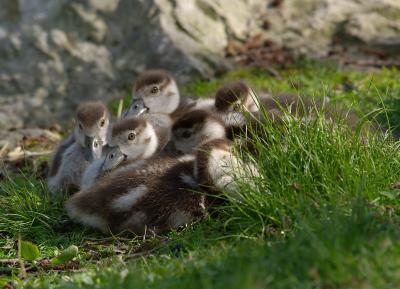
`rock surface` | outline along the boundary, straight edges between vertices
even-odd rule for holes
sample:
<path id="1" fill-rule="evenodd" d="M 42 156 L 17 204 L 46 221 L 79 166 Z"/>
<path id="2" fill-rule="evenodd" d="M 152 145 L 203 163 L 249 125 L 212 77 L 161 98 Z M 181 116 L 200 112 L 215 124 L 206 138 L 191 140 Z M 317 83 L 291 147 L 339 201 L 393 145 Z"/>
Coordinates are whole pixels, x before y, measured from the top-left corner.
<path id="1" fill-rule="evenodd" d="M 229 38 L 244 39 L 248 37 L 250 32 L 256 31 L 256 15 L 265 5 L 264 1 L 256 0 L 230 0 L 228 6 L 225 0 L 187 0 L 183 1 L 165 0 L 2 0 L 0 4 L 0 129 L 5 129 L 35 126 L 47 127 L 55 121 L 67 122 L 73 117 L 72 112 L 80 101 L 87 99 L 99 99 L 107 101 L 115 97 L 121 97 L 129 91 L 135 75 L 147 68 L 165 68 L 171 71 L 183 82 L 193 75 L 212 76 L 214 72 L 225 68 L 227 64 L 224 59 L 224 50 Z"/>
<path id="2" fill-rule="evenodd" d="M 49 127 L 55 122 L 67 123 L 72 119 L 73 111 L 79 102 L 86 99 L 100 99 L 104 101 L 123 96 L 128 92 L 136 74 L 148 68 L 166 68 L 175 74 L 181 82 L 196 74 L 208 78 L 216 72 L 226 69 L 230 65 L 225 59 L 227 46 L 233 41 L 241 43 L 262 32 L 266 38 L 298 54 L 304 54 L 314 57 L 329 55 L 332 44 L 339 43 L 350 46 L 364 46 L 382 49 L 393 54 L 399 53 L 400 43 L 400 1 L 396 0 L 245 0 L 1 0 L 0 5 L 0 130 L 25 127 Z"/>
<path id="3" fill-rule="evenodd" d="M 277 9 L 269 9 L 264 17 L 270 25 L 268 32 L 269 38 L 299 54 L 304 54 L 315 57 L 326 56 L 329 52 L 332 45 L 339 43 L 345 46 L 362 46 L 380 49 L 390 53 L 400 54 L 400 1 L 396 0 L 286 0 Z"/>

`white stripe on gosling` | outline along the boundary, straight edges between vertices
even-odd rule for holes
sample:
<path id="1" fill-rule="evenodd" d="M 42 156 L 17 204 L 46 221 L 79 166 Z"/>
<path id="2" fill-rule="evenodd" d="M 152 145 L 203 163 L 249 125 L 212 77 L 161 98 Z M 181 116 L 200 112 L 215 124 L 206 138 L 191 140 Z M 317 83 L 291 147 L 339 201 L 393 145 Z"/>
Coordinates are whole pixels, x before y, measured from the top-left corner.
<path id="1" fill-rule="evenodd" d="M 130 210 L 131 207 L 141 198 L 149 191 L 145 185 L 139 185 L 139 186 L 133 189 L 128 191 L 128 193 L 123 195 L 112 202 L 111 207 L 116 211 L 117 211 L 121 212 Z"/>

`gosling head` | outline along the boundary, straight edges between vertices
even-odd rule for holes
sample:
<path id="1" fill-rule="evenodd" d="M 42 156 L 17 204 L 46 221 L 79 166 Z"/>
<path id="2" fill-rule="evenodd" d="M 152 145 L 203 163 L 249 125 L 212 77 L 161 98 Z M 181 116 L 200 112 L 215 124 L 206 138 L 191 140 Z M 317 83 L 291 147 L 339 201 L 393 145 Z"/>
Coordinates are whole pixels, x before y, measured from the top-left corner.
<path id="1" fill-rule="evenodd" d="M 135 100 L 142 99 L 149 113 L 158 113 L 171 114 L 178 108 L 180 101 L 180 94 L 176 83 L 173 77 L 167 72 L 163 70 L 149 70 L 144 72 L 137 77 L 133 91 L 132 106 L 128 109 L 131 110 Z"/>
<path id="2" fill-rule="evenodd" d="M 252 111 L 256 105 L 251 94 L 250 88 L 243 82 L 237 81 L 225 85 L 218 90 L 215 97 L 215 108 L 216 112 L 227 126 L 242 126 L 246 123 L 245 115 L 242 113 L 245 111 Z"/>
<path id="3" fill-rule="evenodd" d="M 211 113 L 204 110 L 195 110 L 186 113 L 176 121 L 172 128 L 172 142 L 176 150 L 182 153 L 191 153 L 193 149 L 202 143 L 211 140 L 220 138 L 223 139 L 226 135 L 226 129 L 223 123 L 218 118 L 214 117 Z"/>
<path id="4" fill-rule="evenodd" d="M 145 104 L 143 99 L 141 98 L 136 98 L 132 99 L 130 106 L 126 111 L 124 114 L 124 118 L 128 117 L 132 117 L 139 116 L 149 111 L 149 109 Z"/>
<path id="5" fill-rule="evenodd" d="M 97 102 L 85 102 L 79 105 L 76 112 L 76 122 L 75 135 L 76 139 L 81 146 L 85 148 L 84 152 L 86 160 L 91 160 L 94 158 L 100 158 L 102 151 L 102 147 L 106 144 L 106 140 L 110 119 L 109 112 L 104 104 L 96 101 Z"/>
<path id="6" fill-rule="evenodd" d="M 158 145 L 158 138 L 153 126 L 150 122 L 143 118 L 130 117 L 116 122 L 113 126 L 111 132 L 110 147 L 119 147 L 121 153 L 125 155 L 127 159 L 131 160 L 150 157 L 157 151 Z"/>
<path id="7" fill-rule="evenodd" d="M 225 139 L 215 139 L 198 146 L 195 150 L 195 158 L 194 175 L 200 184 L 205 185 L 216 185 L 222 180 L 221 178 L 226 175 L 225 169 L 229 164 L 232 158 L 232 149 L 229 141 Z"/>
<path id="8" fill-rule="evenodd" d="M 127 159 L 127 155 L 123 154 L 120 148 L 118 147 L 112 147 L 107 154 L 101 166 L 100 171 L 105 172 L 110 171 L 116 168 L 117 167 Z"/>

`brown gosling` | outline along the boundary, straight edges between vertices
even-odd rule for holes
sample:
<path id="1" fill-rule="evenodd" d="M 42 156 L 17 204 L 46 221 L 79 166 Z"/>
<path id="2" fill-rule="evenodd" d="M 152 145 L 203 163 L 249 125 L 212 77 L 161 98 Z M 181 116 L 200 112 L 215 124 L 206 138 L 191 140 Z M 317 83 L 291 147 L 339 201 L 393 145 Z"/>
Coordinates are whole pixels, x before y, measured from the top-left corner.
<path id="1" fill-rule="evenodd" d="M 199 146 L 202 143 L 215 139 L 222 139 L 226 137 L 226 128 L 223 122 L 218 118 L 214 116 L 211 112 L 204 110 L 194 110 L 186 113 L 179 118 L 174 124 L 172 128 L 172 136 L 171 140 L 173 148 L 180 153 L 191 153 L 195 147 Z"/>
<path id="2" fill-rule="evenodd" d="M 112 172 L 89 189 L 81 191 L 71 197 L 66 203 L 66 207 L 69 217 L 76 222 L 96 228 L 104 232 L 114 232 L 129 231 L 139 234 L 153 233 L 157 234 L 184 226 L 207 215 L 207 209 L 212 202 L 209 202 L 207 195 L 198 192 L 213 187 L 212 192 L 223 190 L 234 194 L 238 188 L 233 177 L 229 175 L 233 169 L 243 169 L 244 165 L 232 155 L 230 144 L 227 140 L 217 139 L 204 144 L 197 149 L 195 155 L 186 155 L 174 158 L 166 156 L 161 158 L 147 160 L 144 166 L 130 169 L 123 167 Z"/>

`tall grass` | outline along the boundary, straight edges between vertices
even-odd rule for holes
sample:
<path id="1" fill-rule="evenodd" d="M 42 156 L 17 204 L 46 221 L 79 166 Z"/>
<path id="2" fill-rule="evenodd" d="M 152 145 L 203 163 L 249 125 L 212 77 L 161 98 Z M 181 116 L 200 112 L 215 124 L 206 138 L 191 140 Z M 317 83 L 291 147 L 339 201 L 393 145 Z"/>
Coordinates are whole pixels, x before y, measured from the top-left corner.
<path id="1" fill-rule="evenodd" d="M 229 203 L 223 210 L 229 224 L 240 227 L 242 231 L 256 233 L 267 233 L 272 229 L 285 230 L 297 225 L 299 216 L 311 215 L 317 218 L 327 215 L 336 208 L 350 209 L 350 204 L 359 199 L 371 205 L 382 199 L 392 183 L 400 179 L 400 159 L 399 144 L 392 139 L 389 134 L 373 131 L 366 132 L 362 127 L 371 127 L 360 118 L 359 129 L 354 130 L 348 126 L 344 117 L 333 122 L 327 120 L 323 109 L 317 112 L 314 107 L 312 114 L 314 117 L 305 121 L 283 110 L 282 124 L 276 124 L 264 113 L 264 121 L 259 122 L 256 129 L 249 128 L 246 141 L 252 148 L 251 154 L 240 148 L 239 153 L 256 163 L 262 177 L 253 177 L 251 186 L 248 179 L 241 176 L 236 176 L 240 184 L 240 198 L 230 198 Z"/>
<path id="2" fill-rule="evenodd" d="M 69 233 L 62 233 L 57 230 L 58 224 L 65 214 L 63 206 L 63 199 L 57 200 L 52 200 L 46 184 L 43 180 L 39 180 L 23 172 L 19 174 L 13 173 L 6 176 L 6 180 L 0 181 L 0 258 L 6 256 L 11 257 L 15 257 L 15 246 L 11 245 L 16 242 L 16 237 L 20 234 L 24 240 L 29 240 L 39 245 L 43 253 L 48 256 L 53 256 L 57 247 L 65 247 L 71 244 L 80 244 L 86 232 L 85 230 L 79 230 Z"/>
<path id="3" fill-rule="evenodd" d="M 0 233 L 3 234 L 15 235 L 21 233 L 29 235 L 33 232 L 37 233 L 37 229 L 43 230 L 45 228 L 50 230 L 60 212 L 60 206 L 51 203 L 50 196 L 44 183 L 38 180 L 33 179 L 24 174 L 18 175 L 14 174 L 6 177 L 5 181 L 0 182 Z"/>

